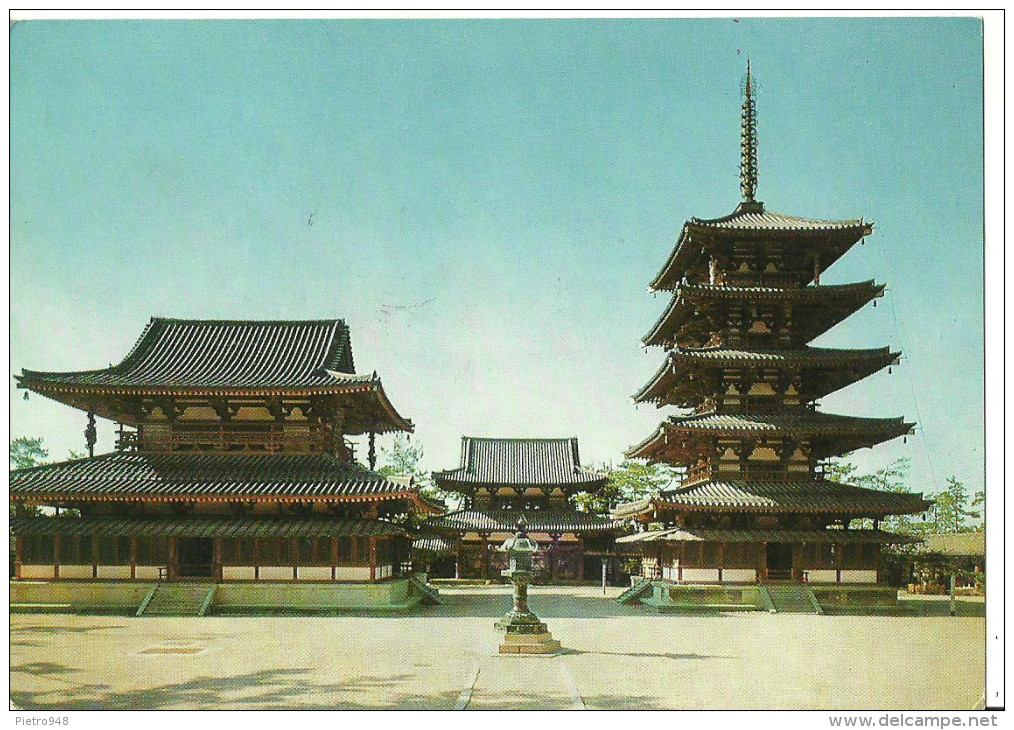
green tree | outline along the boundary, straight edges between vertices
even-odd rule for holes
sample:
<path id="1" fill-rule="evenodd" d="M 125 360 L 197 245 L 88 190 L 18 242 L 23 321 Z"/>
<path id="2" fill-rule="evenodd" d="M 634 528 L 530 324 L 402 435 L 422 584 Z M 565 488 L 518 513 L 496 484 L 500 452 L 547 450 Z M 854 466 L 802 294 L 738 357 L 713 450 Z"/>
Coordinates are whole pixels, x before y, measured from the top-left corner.
<path id="1" fill-rule="evenodd" d="M 9 441 L 10 466 L 13 470 L 41 465 L 50 454 L 43 444 L 43 439 L 22 436 Z"/>
<path id="2" fill-rule="evenodd" d="M 11 440 L 9 444 L 10 468 L 19 469 L 33 467 L 42 464 L 49 454 L 43 443 L 43 439 L 22 436 Z M 39 508 L 25 505 L 20 503 L 14 503 L 13 508 L 14 515 L 19 517 L 28 516 L 37 516 L 41 512 Z"/>
<path id="3" fill-rule="evenodd" d="M 971 498 L 964 484 L 952 476 L 947 479 L 947 487 L 941 492 L 934 495 L 934 505 L 932 511 L 934 528 L 935 532 L 951 533 L 966 532 L 977 529 L 978 525 L 969 524 L 968 520 L 981 518 L 981 511 L 974 508 L 984 502 L 984 494 L 981 500 L 978 493 Z"/>
<path id="4" fill-rule="evenodd" d="M 419 465 L 423 455 L 423 448 L 421 444 L 412 445 L 403 434 L 397 434 L 390 449 L 381 448 L 381 455 L 385 463 L 377 470 L 378 474 L 384 477 L 395 476 L 413 477 L 420 478 L 425 476 Z"/>
<path id="5" fill-rule="evenodd" d="M 424 452 L 423 446 L 418 442 L 413 445 L 405 435 L 397 434 L 390 449 L 381 448 L 381 456 L 384 462 L 376 472 L 383 477 L 411 477 L 419 490 L 420 494 L 428 498 L 443 502 L 449 494 L 438 488 L 433 482 L 429 473 L 423 470 L 420 465 Z"/>
<path id="6" fill-rule="evenodd" d="M 611 509 L 620 503 L 645 499 L 653 495 L 676 479 L 679 472 L 673 467 L 663 464 L 650 464 L 638 461 L 624 461 L 619 466 L 605 465 L 599 469 L 608 477 L 607 484 L 594 493 L 581 492 L 573 496 L 573 503 L 577 509 L 597 514 L 608 514 Z"/>
<path id="7" fill-rule="evenodd" d="M 829 463 L 825 470 L 825 477 L 830 480 L 869 489 L 894 493 L 912 493 L 906 482 L 911 465 L 911 458 L 901 457 L 882 468 L 871 473 L 860 473 L 857 467 L 849 461 L 836 459 Z M 926 532 L 929 527 L 921 515 L 888 515 L 880 522 L 883 529 L 894 532 L 917 535 Z M 854 522 L 854 526 L 862 528 L 872 527 L 872 520 L 865 519 Z"/>

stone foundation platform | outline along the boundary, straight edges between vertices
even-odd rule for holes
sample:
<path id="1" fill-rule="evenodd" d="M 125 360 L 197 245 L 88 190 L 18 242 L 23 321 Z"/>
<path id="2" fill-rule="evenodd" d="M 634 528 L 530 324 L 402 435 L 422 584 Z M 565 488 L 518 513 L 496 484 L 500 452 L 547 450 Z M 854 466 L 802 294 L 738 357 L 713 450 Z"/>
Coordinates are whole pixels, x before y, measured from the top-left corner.
<path id="1" fill-rule="evenodd" d="M 503 642 L 499 647 L 499 653 L 507 655 L 540 655 L 553 654 L 561 650 L 561 643 L 553 638 L 551 633 L 547 631 L 539 634 L 506 634 Z"/>
<path id="2" fill-rule="evenodd" d="M 300 583 L 270 582 L 217 584 L 213 599 L 207 611 L 208 615 L 327 615 L 344 613 L 383 614 L 409 611 L 417 606 L 424 598 L 406 577 L 374 583 Z M 126 615 L 133 616 L 155 586 L 153 581 L 29 581 L 10 581 L 10 613 L 76 613 Z M 213 584 L 209 582 L 200 584 L 210 588 Z"/>

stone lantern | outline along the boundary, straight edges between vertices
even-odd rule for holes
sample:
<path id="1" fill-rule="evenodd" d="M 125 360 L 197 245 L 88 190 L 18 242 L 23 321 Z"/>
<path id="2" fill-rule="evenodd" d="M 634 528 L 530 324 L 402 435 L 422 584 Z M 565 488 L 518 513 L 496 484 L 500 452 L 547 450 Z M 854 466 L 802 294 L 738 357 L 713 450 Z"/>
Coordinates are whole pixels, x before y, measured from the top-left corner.
<path id="1" fill-rule="evenodd" d="M 505 540 L 498 550 L 508 554 L 509 568 L 501 572 L 513 585 L 513 608 L 494 625 L 506 634 L 499 648 L 500 654 L 553 654 L 561 649 L 560 641 L 554 640 L 546 625 L 530 610 L 527 600 L 528 587 L 534 574 L 533 557 L 538 548 L 537 543 L 528 536 L 525 530 L 525 523 L 523 517 L 519 521 L 516 535 Z"/>

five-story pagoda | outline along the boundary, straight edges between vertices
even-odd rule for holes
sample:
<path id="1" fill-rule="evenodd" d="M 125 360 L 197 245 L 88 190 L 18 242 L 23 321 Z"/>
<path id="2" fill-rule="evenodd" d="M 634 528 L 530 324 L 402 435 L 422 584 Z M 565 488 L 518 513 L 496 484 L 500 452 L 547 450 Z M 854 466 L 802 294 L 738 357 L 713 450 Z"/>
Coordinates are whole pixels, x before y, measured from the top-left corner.
<path id="1" fill-rule="evenodd" d="M 757 198 L 757 152 L 753 78 L 748 64 L 742 118 L 741 203 L 732 215 L 708 220 L 694 218 L 685 224 L 674 249 L 650 289 L 672 293 L 672 301 L 642 343 L 668 351 L 662 367 L 634 397 L 635 402 L 680 407 L 689 413 L 668 418 L 627 456 L 684 467 L 687 476 L 679 487 L 665 490 L 654 499 L 619 506 L 613 517 L 638 520 L 643 531 L 619 540 L 642 545 L 644 576 L 681 582 L 726 583 L 784 580 L 835 583 L 877 583 L 880 545 L 909 539 L 878 529 L 885 515 L 922 512 L 928 505 L 919 495 L 892 494 L 831 482 L 822 477 L 826 459 L 907 434 L 914 426 L 900 418 L 866 418 L 818 412 L 815 401 L 897 362 L 899 354 L 887 348 L 857 350 L 810 347 L 808 343 L 883 293 L 884 286 L 871 281 L 840 285 L 821 285 L 820 274 L 873 229 L 865 220 L 827 221 L 801 218 L 768 211 Z M 861 518 L 872 519 L 872 529 L 854 529 Z"/>

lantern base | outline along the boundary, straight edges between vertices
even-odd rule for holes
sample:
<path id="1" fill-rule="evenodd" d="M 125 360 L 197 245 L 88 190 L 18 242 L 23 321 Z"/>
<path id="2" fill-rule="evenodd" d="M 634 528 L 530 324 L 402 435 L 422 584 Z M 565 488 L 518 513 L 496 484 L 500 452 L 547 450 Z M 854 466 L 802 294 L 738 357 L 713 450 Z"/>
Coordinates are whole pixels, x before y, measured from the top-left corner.
<path id="1" fill-rule="evenodd" d="M 547 632 L 546 624 L 539 619 L 534 613 L 511 611 L 505 615 L 494 624 L 496 628 L 508 634 L 541 634 Z"/>
<path id="2" fill-rule="evenodd" d="M 553 638 L 551 633 L 547 631 L 539 634 L 506 634 L 503 642 L 499 647 L 499 655 L 540 655 L 555 654 L 561 650 L 561 643 Z"/>
<path id="3" fill-rule="evenodd" d="M 534 614 L 530 612 L 516 612 L 512 611 L 504 616 L 495 624 L 496 628 L 504 632 L 504 639 L 499 648 L 499 653 L 506 655 L 542 655 L 553 654 L 561 650 L 561 643 L 553 638 L 546 625 Z"/>

